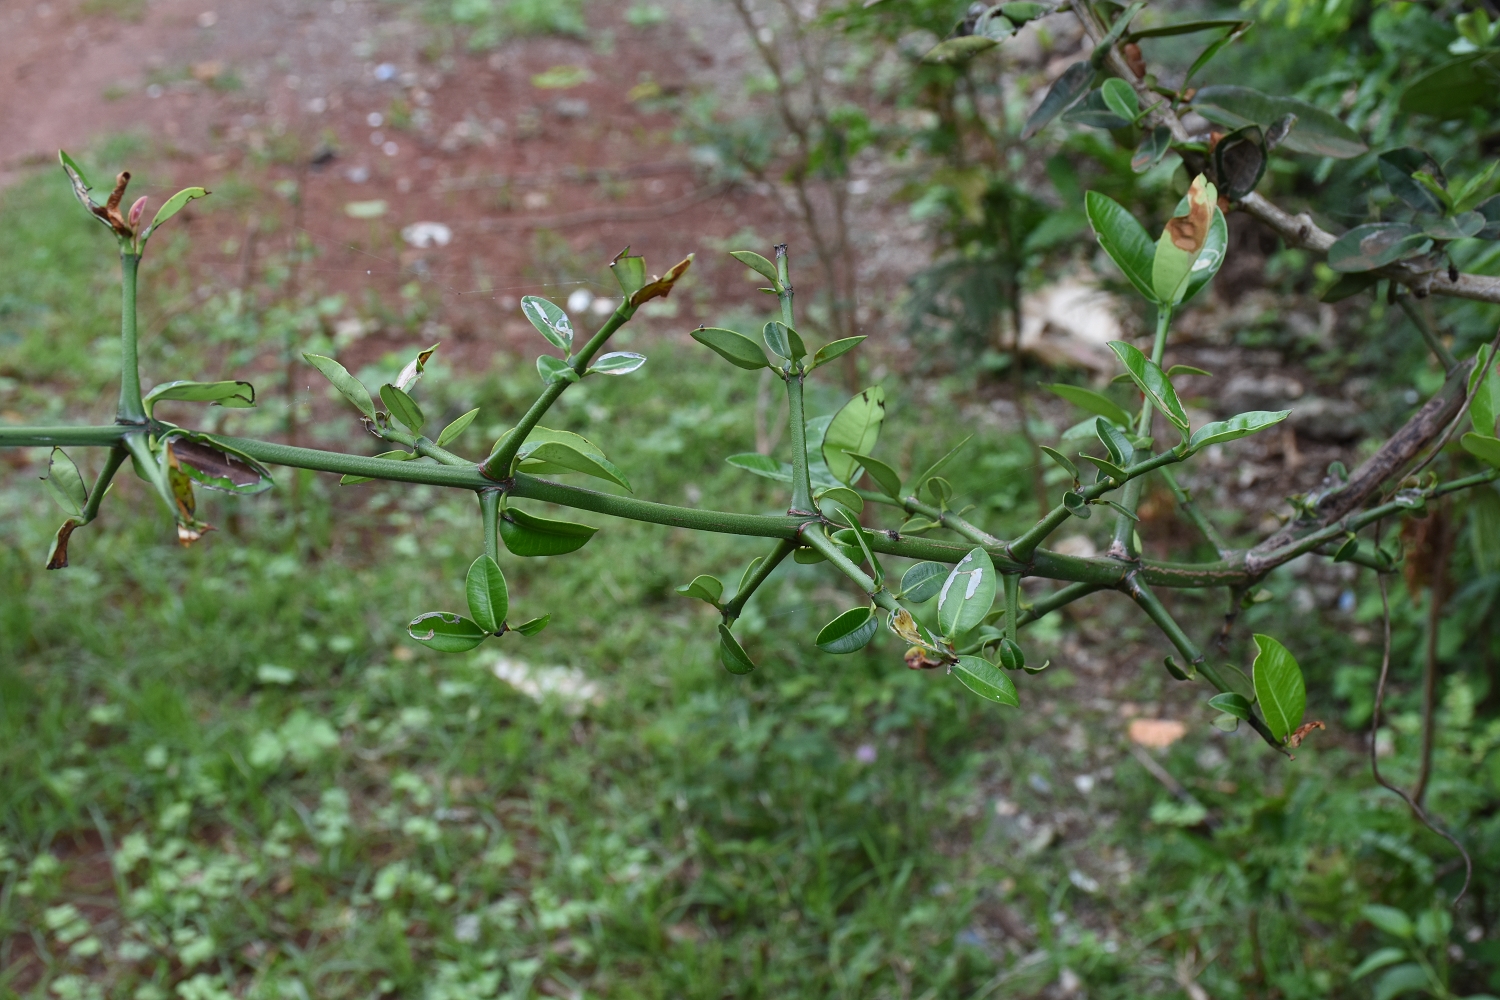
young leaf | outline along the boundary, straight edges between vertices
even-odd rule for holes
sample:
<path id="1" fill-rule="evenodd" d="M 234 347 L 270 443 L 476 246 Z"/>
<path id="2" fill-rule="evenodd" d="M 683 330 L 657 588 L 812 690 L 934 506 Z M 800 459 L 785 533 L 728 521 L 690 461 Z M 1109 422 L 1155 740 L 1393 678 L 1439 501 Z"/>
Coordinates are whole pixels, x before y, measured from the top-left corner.
<path id="1" fill-rule="evenodd" d="M 1186 434 L 1190 425 L 1172 384 L 1158 365 L 1133 346 L 1119 341 L 1113 341 L 1108 344 L 1124 365 L 1129 376 L 1170 422 Z"/>
<path id="2" fill-rule="evenodd" d="M 641 288 L 645 285 L 647 277 L 644 258 L 638 255 L 630 255 L 628 246 L 611 261 L 610 267 L 627 301 Z"/>
<path id="3" fill-rule="evenodd" d="M 719 658 L 722 665 L 731 673 L 739 675 L 748 674 L 756 668 L 754 663 L 733 635 L 727 625 L 720 623 L 718 627 L 719 639 Z"/>
<path id="4" fill-rule="evenodd" d="M 816 498 L 821 508 L 829 516 L 833 516 L 831 512 L 821 506 L 825 502 L 843 509 L 856 515 L 862 512 L 864 507 L 863 500 L 856 491 L 843 487 L 834 487 L 820 490 Z"/>
<path id="5" fill-rule="evenodd" d="M 1249 720 L 1251 716 L 1251 703 L 1242 695 L 1231 692 L 1225 692 L 1216 695 L 1208 701 L 1210 707 L 1241 720 Z"/>
<path id="6" fill-rule="evenodd" d="M 499 633 L 505 622 L 509 607 L 508 588 L 500 567 L 489 555 L 484 554 L 474 560 L 466 576 L 466 592 L 469 609 L 473 619 L 486 633 Z"/>
<path id="7" fill-rule="evenodd" d="M 980 623 L 989 611 L 994 601 L 997 579 L 990 556 L 983 548 L 976 547 L 964 556 L 953 568 L 939 592 L 938 599 L 938 623 L 943 635 L 951 639 L 968 631 Z"/>
<path id="8" fill-rule="evenodd" d="M 595 363 L 587 369 L 587 374 L 599 374 L 617 376 L 629 374 L 639 369 L 647 360 L 644 355 L 632 352 L 609 352 L 596 359 Z"/>
<path id="9" fill-rule="evenodd" d="M 55 499 L 67 514 L 74 516 L 81 516 L 89 498 L 89 491 L 81 474 L 74 463 L 60 448 L 54 447 L 51 454 L 47 476 L 43 477 L 50 489 Z"/>
<path id="10" fill-rule="evenodd" d="M 1196 177 L 1173 218 L 1168 221 L 1156 245 L 1152 268 L 1152 284 L 1156 301 L 1164 305 L 1171 306 L 1181 302 L 1186 290 L 1187 280 L 1208 238 L 1217 199 L 1216 188 L 1201 174 Z"/>
<path id="11" fill-rule="evenodd" d="M 845 654 L 858 651 L 870 642 L 878 629 L 878 622 L 871 607 L 859 607 L 843 613 L 822 628 L 816 638 L 815 644 L 826 653 Z"/>
<path id="12" fill-rule="evenodd" d="M 1143 227 L 1131 214 L 1109 197 L 1093 190 L 1086 193 L 1085 206 L 1086 214 L 1102 248 L 1136 289 L 1151 303 L 1159 302 L 1152 279 L 1154 263 L 1155 249 Z"/>
<path id="13" fill-rule="evenodd" d="M 551 617 L 550 613 L 529 620 L 517 626 L 513 630 L 526 637 L 534 636 L 546 628 L 550 621 Z"/>
<path id="14" fill-rule="evenodd" d="M 847 455 L 858 462 L 881 491 L 894 499 L 900 499 L 901 481 L 896 471 L 884 463 L 864 453 L 847 451 Z"/>
<path id="15" fill-rule="evenodd" d="M 1024 669 L 1026 665 L 1025 655 L 1020 646 L 1009 638 L 1005 637 L 1000 640 L 998 653 L 1001 667 L 1008 671 L 1012 671 Z"/>
<path id="16" fill-rule="evenodd" d="M 156 385 L 144 397 L 145 408 L 148 416 L 152 415 L 157 402 L 164 400 L 208 402 L 230 408 L 247 408 L 255 405 L 255 390 L 251 383 L 243 381 L 223 381 L 208 383 L 180 380 Z"/>
<path id="17" fill-rule="evenodd" d="M 415 434 L 420 434 L 425 423 L 425 417 L 417 404 L 406 392 L 388 383 L 380 387 L 380 397 L 387 411 Z"/>
<path id="18" fill-rule="evenodd" d="M 1019 707 L 1018 693 L 1012 680 L 990 662 L 978 656 L 963 655 L 953 664 L 951 671 L 965 687 L 981 697 L 996 703 L 1013 707 Z"/>
<path id="19" fill-rule="evenodd" d="M 780 284 L 775 265 L 764 257 L 752 251 L 731 251 L 730 255 L 756 272 L 766 279 L 776 290 L 780 291 Z"/>
<path id="20" fill-rule="evenodd" d="M 416 453 L 399 450 L 395 450 L 373 456 L 373 458 L 398 461 L 409 461 L 419 457 Z M 340 485 L 354 485 L 373 481 L 373 477 L 360 476 L 351 474 L 346 474 L 340 478 Z"/>
<path id="21" fill-rule="evenodd" d="M 1115 425 L 1102 418 L 1095 420 L 1096 434 L 1109 453 L 1113 464 L 1122 468 L 1131 464 L 1134 454 L 1134 446 L 1124 433 Z"/>
<path id="22" fill-rule="evenodd" d="M 375 412 L 373 401 L 367 389 L 338 362 L 328 357 L 304 353 L 303 358 L 318 369 L 341 394 L 358 408 L 365 417 L 373 420 Z"/>
<path id="23" fill-rule="evenodd" d="M 1079 492 L 1069 491 L 1063 495 L 1063 505 L 1069 513 L 1081 519 L 1089 519 L 1091 515 L 1088 502 Z"/>
<path id="24" fill-rule="evenodd" d="M 1352 229 L 1335 241 L 1328 251 L 1328 264 L 1335 271 L 1347 273 L 1369 271 L 1406 258 L 1426 253 L 1431 247 L 1431 239 L 1417 226 L 1407 223 L 1366 223 Z"/>
<path id="25" fill-rule="evenodd" d="M 1124 79 L 1111 78 L 1104 81 L 1101 88 L 1104 103 L 1113 113 L 1128 122 L 1134 121 L 1140 112 L 1138 96 L 1133 88 Z"/>
<path id="26" fill-rule="evenodd" d="M 1087 92 L 1095 74 L 1095 68 L 1087 59 L 1072 64 L 1059 76 L 1037 108 L 1027 120 L 1020 138 L 1023 142 L 1028 140 L 1074 103 Z"/>
<path id="27" fill-rule="evenodd" d="M 733 331 L 721 328 L 701 327 L 690 334 L 694 339 L 713 350 L 730 363 L 747 370 L 756 370 L 770 366 L 763 349 L 748 338 Z"/>
<path id="28" fill-rule="evenodd" d="M 1096 501 L 1110 507 L 1127 519 L 1134 522 L 1140 522 L 1139 516 L 1123 505 L 1115 501 L 1106 499 L 1101 499 Z"/>
<path id="29" fill-rule="evenodd" d="M 542 443 L 529 449 L 524 460 L 517 467 L 523 470 L 534 471 L 536 463 L 559 467 L 563 470 L 578 472 L 618 484 L 628 491 L 633 491 L 628 481 L 614 465 L 601 455 L 587 454 L 569 444 L 553 441 Z"/>
<path id="30" fill-rule="evenodd" d="M 920 562 L 907 569 L 901 580 L 899 598 L 917 604 L 924 603 L 937 595 L 950 571 L 949 567 L 933 562 Z"/>
<path id="31" fill-rule="evenodd" d="M 717 606 L 723 594 L 723 583 L 711 575 L 699 575 L 688 584 L 676 588 L 676 592 L 684 596 L 701 600 Z"/>
<path id="32" fill-rule="evenodd" d="M 534 327 L 552 344 L 570 354 L 574 333 L 572 322 L 562 309 L 547 299 L 536 296 L 524 296 L 521 301 L 521 307 L 523 314 Z"/>
<path id="33" fill-rule="evenodd" d="M 1237 415 L 1227 420 L 1211 422 L 1193 432 L 1188 444 L 1189 454 L 1213 444 L 1237 439 L 1275 425 L 1285 419 L 1291 410 L 1277 411 L 1251 411 Z"/>
<path id="34" fill-rule="evenodd" d="M 1122 484 L 1127 481 L 1128 477 L 1123 470 L 1111 462 L 1091 455 L 1083 454 L 1079 457 L 1096 466 L 1100 472 L 1114 480 L 1118 484 Z"/>
<path id="35" fill-rule="evenodd" d="M 745 593 L 746 589 L 760 564 L 764 561 L 765 556 L 757 556 L 749 563 L 743 572 L 737 587 L 736 596 Z"/>
<path id="36" fill-rule="evenodd" d="M 439 652 L 462 652 L 474 648 L 490 635 L 475 622 L 460 615 L 444 612 L 430 612 L 420 615 L 409 623 L 408 632 L 413 639 Z"/>
<path id="37" fill-rule="evenodd" d="M 1252 666 L 1252 676 L 1258 703 L 1272 734 L 1278 739 L 1283 740 L 1301 725 L 1306 703 L 1305 684 L 1301 670 L 1295 659 L 1279 641 L 1267 635 L 1253 634 L 1258 651 Z"/>
<path id="38" fill-rule="evenodd" d="M 1087 388 L 1060 383 L 1041 383 L 1040 387 L 1090 412 L 1098 415 L 1121 427 L 1129 427 L 1132 422 L 1130 415 L 1121 407 L 1103 395 Z"/>
<path id="39" fill-rule="evenodd" d="M 442 447 L 457 439 L 476 417 L 479 409 L 475 408 L 457 417 L 442 430 L 436 439 L 435 444 Z"/>
<path id="40" fill-rule="evenodd" d="M 1043 445 L 1039 447 L 1044 453 L 1072 477 L 1076 482 L 1079 478 L 1079 471 L 1076 465 L 1055 449 Z"/>
<path id="41" fill-rule="evenodd" d="M 207 196 L 210 192 L 201 187 L 191 187 L 179 191 L 166 201 L 158 211 L 146 231 L 141 234 L 142 244 L 154 233 L 155 229 L 182 210 L 192 200 Z"/>
<path id="42" fill-rule="evenodd" d="M 778 321 L 772 321 L 765 324 L 763 331 L 763 338 L 767 346 L 773 353 L 794 363 L 806 356 L 806 349 L 800 337 L 795 330 Z"/>
<path id="43" fill-rule="evenodd" d="M 753 453 L 742 453 L 730 456 L 726 460 L 729 464 L 762 477 L 783 482 L 791 482 L 791 468 L 789 464 L 778 462 L 769 456 Z"/>
<path id="44" fill-rule="evenodd" d="M 409 392 L 420 379 L 425 371 L 425 366 L 441 344 L 435 344 L 430 347 L 419 352 L 413 360 L 403 367 L 393 384 L 396 388 Z"/>
<path id="45" fill-rule="evenodd" d="M 835 415 L 824 435 L 821 451 L 825 463 L 835 478 L 846 484 L 852 484 L 862 467 L 849 453 L 869 453 L 876 445 L 885 413 L 884 391 L 879 385 L 864 390 L 847 402 Z"/>
<path id="46" fill-rule="evenodd" d="M 75 196 L 92 215 L 96 203 L 92 198 L 90 193 L 92 186 L 81 168 L 65 151 L 59 150 L 59 159 L 70 181 Z M 110 224 L 105 220 L 101 219 L 105 225 Z"/>
<path id="47" fill-rule="evenodd" d="M 518 508 L 510 507 L 503 513 L 499 522 L 499 532 L 508 550 L 517 556 L 528 557 L 550 556 L 570 553 L 582 547 L 598 529 L 586 525 L 538 517 Z"/>
<path id="48" fill-rule="evenodd" d="M 817 350 L 808 369 L 810 371 L 852 350 L 865 340 L 866 336 L 857 336 L 837 340 L 824 345 Z"/>
<path id="49" fill-rule="evenodd" d="M 536 362 L 538 373 L 545 385 L 550 385 L 557 381 L 575 382 L 579 381 L 580 377 L 571 365 L 566 361 L 550 355 L 540 355 Z"/>
<path id="50" fill-rule="evenodd" d="M 1225 258 L 1228 241 L 1228 227 L 1222 211 L 1215 204 L 1208 236 L 1188 276 L 1182 295 L 1182 304 L 1193 300 L 1218 272 Z"/>

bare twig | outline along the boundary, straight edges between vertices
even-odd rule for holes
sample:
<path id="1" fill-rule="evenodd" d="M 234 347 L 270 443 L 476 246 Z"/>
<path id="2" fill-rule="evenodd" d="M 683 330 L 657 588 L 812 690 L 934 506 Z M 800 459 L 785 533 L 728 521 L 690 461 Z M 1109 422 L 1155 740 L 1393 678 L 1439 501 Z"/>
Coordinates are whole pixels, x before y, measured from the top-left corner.
<path id="1" fill-rule="evenodd" d="M 1453 534 L 1447 515 L 1447 506 L 1444 502 L 1432 515 L 1432 526 L 1437 536 L 1431 543 L 1435 556 L 1429 581 L 1427 633 L 1424 645 L 1424 656 L 1421 753 L 1419 771 L 1411 795 L 1412 799 L 1421 805 L 1424 801 L 1432 766 L 1435 702 L 1438 667 L 1438 632 L 1445 598 L 1444 587 L 1448 563 L 1452 548 Z"/>

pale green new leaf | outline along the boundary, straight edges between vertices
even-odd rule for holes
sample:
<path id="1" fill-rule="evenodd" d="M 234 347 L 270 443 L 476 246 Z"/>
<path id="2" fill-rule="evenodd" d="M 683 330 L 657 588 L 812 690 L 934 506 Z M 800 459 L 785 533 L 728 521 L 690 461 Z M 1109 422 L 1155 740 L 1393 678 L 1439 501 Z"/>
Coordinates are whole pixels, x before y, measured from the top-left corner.
<path id="1" fill-rule="evenodd" d="M 867 454 L 873 450 L 878 440 L 885 412 L 884 392 L 881 387 L 875 386 L 862 391 L 846 403 L 835 415 L 824 434 L 821 451 L 825 463 L 835 478 L 846 484 L 852 484 L 862 466 L 849 453 Z"/>
<path id="2" fill-rule="evenodd" d="M 1170 381 L 1158 365 L 1133 346 L 1119 341 L 1113 341 L 1108 344 L 1124 365 L 1129 376 L 1171 423 L 1186 435 L 1190 426 L 1185 412 Z"/>
<path id="3" fill-rule="evenodd" d="M 210 192 L 201 187 L 191 187 L 179 191 L 166 201 L 155 215 L 151 224 L 141 236 L 142 244 L 154 233 L 155 229 L 182 210 L 190 201 L 207 196 Z"/>
<path id="4" fill-rule="evenodd" d="M 247 408 L 255 405 L 255 390 L 251 383 L 244 381 L 221 381 L 209 383 L 181 380 L 156 385 L 146 395 L 143 400 L 148 417 L 154 413 L 154 405 L 162 400 L 208 402 L 229 408 Z"/>
<path id="5" fill-rule="evenodd" d="M 439 447 L 443 447 L 459 437 L 473 421 L 479 412 L 479 408 L 475 408 L 457 417 L 441 431 L 435 442 Z"/>
<path id="6" fill-rule="evenodd" d="M 1258 651 L 1252 666 L 1252 678 L 1258 702 L 1267 724 L 1275 737 L 1283 741 L 1302 724 L 1306 703 L 1306 691 L 1302 672 L 1295 658 L 1279 641 L 1267 635 L 1255 634 L 1254 638 Z"/>
<path id="7" fill-rule="evenodd" d="M 1210 445 L 1238 439 L 1275 425 L 1286 419 L 1291 410 L 1277 411 L 1251 411 L 1239 414 L 1227 420 L 1211 422 L 1201 427 L 1190 436 L 1188 447 L 1190 454 Z"/>
<path id="8" fill-rule="evenodd" d="M 330 358 L 313 354 L 304 353 L 303 357 L 323 374 L 335 388 L 339 391 L 367 417 L 373 420 L 375 412 L 372 398 L 367 389 L 338 362 Z"/>
<path id="9" fill-rule="evenodd" d="M 47 476 L 44 478 L 59 506 L 69 515 L 80 516 L 89 499 L 89 491 L 81 474 L 72 460 L 59 448 L 54 447 L 51 454 Z"/>

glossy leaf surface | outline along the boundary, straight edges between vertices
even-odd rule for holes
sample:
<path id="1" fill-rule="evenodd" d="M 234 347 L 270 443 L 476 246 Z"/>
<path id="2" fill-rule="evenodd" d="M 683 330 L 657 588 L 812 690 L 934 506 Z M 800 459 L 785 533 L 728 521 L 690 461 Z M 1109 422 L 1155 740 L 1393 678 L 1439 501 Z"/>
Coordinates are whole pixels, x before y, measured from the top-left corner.
<path id="1" fill-rule="evenodd" d="M 413 639 L 440 652 L 463 652 L 478 646 L 489 634 L 476 623 L 468 618 L 448 612 L 430 612 L 419 616 L 408 625 L 408 633 Z"/>
<path id="2" fill-rule="evenodd" d="M 466 430 L 478 414 L 479 409 L 475 408 L 457 417 L 441 431 L 435 442 L 439 447 L 443 447 L 455 440 Z"/>
<path id="3" fill-rule="evenodd" d="M 1150 302 L 1158 302 L 1152 279 L 1156 249 L 1143 227 L 1127 210 L 1108 196 L 1095 191 L 1088 191 L 1085 201 L 1085 211 L 1101 247 L 1136 289 Z"/>
<path id="4" fill-rule="evenodd" d="M 711 604 L 717 604 L 723 595 L 723 583 L 711 575 L 699 575 L 688 584 L 677 587 L 676 592 L 683 596 L 703 600 Z"/>
<path id="5" fill-rule="evenodd" d="M 937 595 L 950 571 L 950 567 L 936 562 L 919 562 L 908 568 L 902 578 L 900 585 L 900 598 L 918 604 L 926 602 Z"/>
<path id="6" fill-rule="evenodd" d="M 74 516 L 80 516 L 88 501 L 89 491 L 81 474 L 72 460 L 59 448 L 54 447 L 51 453 L 47 475 L 45 480 L 52 494 L 65 513 Z"/>
<path id="7" fill-rule="evenodd" d="M 901 490 L 901 480 L 899 474 L 887 464 L 867 454 L 850 451 L 845 453 L 860 464 L 870 478 L 883 493 L 890 497 L 899 499 Z"/>
<path id="8" fill-rule="evenodd" d="M 390 384 L 385 384 L 380 389 L 380 398 L 391 415 L 415 434 L 420 434 L 425 423 L 425 416 L 416 402 L 404 391 Z"/>
<path id="9" fill-rule="evenodd" d="M 1133 346 L 1118 340 L 1108 345 L 1120 359 L 1130 377 L 1168 420 L 1185 433 L 1189 430 L 1189 422 L 1172 384 L 1158 365 Z"/>
<path id="10" fill-rule="evenodd" d="M 524 316 L 550 343 L 570 354 L 574 333 L 573 326 L 570 319 L 560 307 L 546 299 L 536 296 L 526 296 L 521 299 L 521 308 Z"/>
<path id="11" fill-rule="evenodd" d="M 542 355 L 537 358 L 537 371 L 544 385 L 550 385 L 558 381 L 577 382 L 580 377 L 570 364 L 565 360 L 549 355 Z"/>
<path id="12" fill-rule="evenodd" d="M 1298 121 L 1283 143 L 1285 149 L 1310 155 L 1346 159 L 1366 153 L 1368 148 L 1357 132 L 1331 113 L 1299 99 L 1268 95 L 1247 87 L 1224 85 L 1199 88 L 1193 99 L 1194 109 L 1214 123 L 1232 128 L 1253 124 L 1268 128 L 1288 114 L 1295 114 Z"/>
<path id="13" fill-rule="evenodd" d="M 849 453 L 868 453 L 873 450 L 878 440 L 885 413 L 884 389 L 876 386 L 862 391 L 847 402 L 835 415 L 824 435 L 821 452 L 826 465 L 835 478 L 846 484 L 851 484 L 859 473 L 861 466 Z"/>
<path id="14" fill-rule="evenodd" d="M 878 620 L 870 607 L 859 607 L 845 612 L 823 627 L 816 638 L 815 644 L 826 653 L 845 654 L 858 651 L 869 643 L 878 629 Z"/>
<path id="15" fill-rule="evenodd" d="M 304 359 L 318 369 L 341 394 L 358 408 L 367 418 L 374 419 L 375 409 L 372 398 L 362 383 L 348 372 L 340 363 L 331 358 L 312 354 L 303 354 Z"/>
<path id="16" fill-rule="evenodd" d="M 1018 693 L 1012 680 L 1001 670 L 988 661 L 978 656 L 963 655 L 952 665 L 952 674 L 970 691 L 989 701 L 1012 707 L 1019 707 Z"/>
<path id="17" fill-rule="evenodd" d="M 1189 440 L 1189 452 L 1195 452 L 1210 445 L 1238 439 L 1280 423 L 1290 414 L 1290 410 L 1276 411 L 1251 411 L 1237 415 L 1227 420 L 1208 423 L 1193 433 Z"/>
<path id="18" fill-rule="evenodd" d="M 944 635 L 951 638 L 965 633 L 980 623 L 993 605 L 997 584 L 997 578 L 990 556 L 983 548 L 974 547 L 953 568 L 938 593 L 938 617 L 939 627 Z"/>
<path id="19" fill-rule="evenodd" d="M 191 381 L 174 381 L 155 386 L 143 397 L 148 415 L 153 414 L 155 403 L 166 400 L 201 402 L 208 402 L 230 408 L 247 408 L 255 405 L 255 390 L 251 383 L 243 381 L 196 382 Z"/>
<path id="20" fill-rule="evenodd" d="M 588 369 L 588 373 L 615 376 L 625 375 L 634 372 L 643 366 L 647 359 L 644 355 L 633 352 L 610 352 L 599 356 Z"/>
<path id="21" fill-rule="evenodd" d="M 190 201 L 207 196 L 210 192 L 201 187 L 191 187 L 181 190 L 176 193 L 163 204 L 154 217 L 150 226 L 142 235 L 142 240 L 146 239 L 162 224 L 180 212 Z"/>
<path id="22" fill-rule="evenodd" d="M 816 351 L 809 366 L 810 371 L 852 350 L 865 340 L 866 336 L 857 336 L 837 340 L 824 345 Z"/>
<path id="23" fill-rule="evenodd" d="M 575 551 L 584 546 L 598 529 L 586 525 L 540 517 L 511 506 L 502 515 L 499 522 L 499 532 L 508 550 L 517 556 L 530 557 L 559 555 Z"/>
<path id="24" fill-rule="evenodd" d="M 509 608 L 508 588 L 500 567 L 489 555 L 484 554 L 476 558 L 469 568 L 466 578 L 466 595 L 472 619 L 486 632 L 498 633 L 505 621 Z"/>
<path id="25" fill-rule="evenodd" d="M 1301 725 L 1306 705 L 1306 691 L 1302 672 L 1295 658 L 1279 641 L 1267 635 L 1255 634 L 1254 638 L 1258 651 L 1252 667 L 1252 678 L 1258 702 L 1268 727 L 1277 739 L 1284 740 Z"/>
<path id="26" fill-rule="evenodd" d="M 721 328 L 702 327 L 691 332 L 692 338 L 713 350 L 730 363 L 747 370 L 756 370 L 767 367 L 769 363 L 762 348 L 750 339 L 733 331 Z"/>
<path id="27" fill-rule="evenodd" d="M 569 444 L 550 440 L 537 445 L 528 450 L 526 458 L 519 467 L 528 471 L 533 471 L 527 467 L 537 463 L 569 471 L 581 473 L 618 484 L 628 491 L 632 490 L 628 481 L 616 466 L 601 455 L 591 455 Z"/>
<path id="28" fill-rule="evenodd" d="M 1037 108 L 1028 119 L 1020 137 L 1024 143 L 1085 94 L 1095 75 L 1095 69 L 1087 59 L 1072 64 L 1059 76 Z"/>
<path id="29" fill-rule="evenodd" d="M 779 286 L 779 281 L 775 265 L 769 260 L 754 251 L 731 251 L 730 255 L 762 276 L 775 288 Z"/>
<path id="30" fill-rule="evenodd" d="M 1130 415 L 1116 403 L 1098 392 L 1082 387 L 1059 383 L 1042 383 L 1040 387 L 1092 413 L 1099 415 L 1121 427 L 1129 427 L 1132 422 Z"/>
<path id="31" fill-rule="evenodd" d="M 728 627 L 722 623 L 718 625 L 719 645 L 718 653 L 721 665 L 732 674 L 742 675 L 750 673 L 755 669 L 755 665 Z"/>

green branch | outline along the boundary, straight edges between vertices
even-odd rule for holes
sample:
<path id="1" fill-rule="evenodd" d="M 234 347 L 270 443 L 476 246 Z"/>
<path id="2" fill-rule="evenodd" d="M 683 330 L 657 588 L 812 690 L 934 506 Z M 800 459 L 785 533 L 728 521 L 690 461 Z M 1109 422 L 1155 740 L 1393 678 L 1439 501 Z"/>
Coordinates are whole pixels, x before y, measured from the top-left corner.
<path id="1" fill-rule="evenodd" d="M 726 624 L 732 624 L 742 613 L 749 599 L 786 557 L 797 547 L 795 542 L 789 539 L 780 539 L 769 555 L 763 558 L 749 578 L 743 584 L 731 600 L 722 606 L 721 611 Z"/>
<path id="2" fill-rule="evenodd" d="M 136 302 L 140 254 L 121 250 L 122 273 L 121 354 L 121 380 L 116 419 L 123 423 L 141 424 L 146 421 L 139 371 L 137 313 Z"/>
<path id="3" fill-rule="evenodd" d="M 799 532 L 799 538 L 820 553 L 837 569 L 862 589 L 877 605 L 890 612 L 898 611 L 900 606 L 892 594 L 868 575 L 843 554 L 839 546 L 825 535 L 820 524 L 816 522 L 807 522 Z"/>

